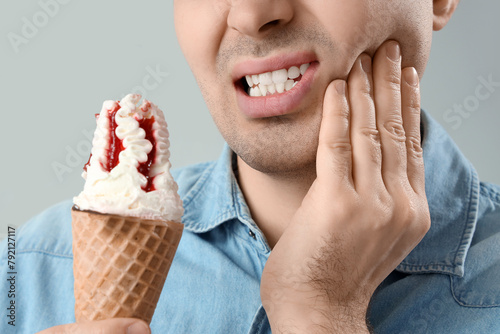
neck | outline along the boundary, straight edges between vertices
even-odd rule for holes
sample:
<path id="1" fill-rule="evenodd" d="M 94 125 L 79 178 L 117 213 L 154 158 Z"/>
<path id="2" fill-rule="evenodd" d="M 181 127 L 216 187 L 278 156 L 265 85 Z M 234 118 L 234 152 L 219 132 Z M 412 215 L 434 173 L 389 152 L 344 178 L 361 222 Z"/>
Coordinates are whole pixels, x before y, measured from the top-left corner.
<path id="1" fill-rule="evenodd" d="M 288 224 L 299 207 L 313 182 L 316 177 L 314 166 L 306 170 L 302 170 L 292 174 L 282 175 L 262 173 L 252 168 L 238 157 L 237 159 L 239 175 L 239 184 L 251 213 L 253 219 L 265 235 L 270 247 L 273 248 L 278 241 Z"/>

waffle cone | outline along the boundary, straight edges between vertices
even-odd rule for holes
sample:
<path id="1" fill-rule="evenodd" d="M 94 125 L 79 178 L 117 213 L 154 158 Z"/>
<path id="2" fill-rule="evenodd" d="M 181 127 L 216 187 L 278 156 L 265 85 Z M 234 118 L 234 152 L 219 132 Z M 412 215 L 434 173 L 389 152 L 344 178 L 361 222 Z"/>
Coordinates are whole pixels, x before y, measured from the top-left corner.
<path id="1" fill-rule="evenodd" d="M 150 323 L 183 231 L 183 224 L 175 222 L 134 218 L 73 209 L 72 215 L 74 291 L 75 297 L 75 316 L 77 322 L 98 320 L 119 317 L 139 318 Z"/>

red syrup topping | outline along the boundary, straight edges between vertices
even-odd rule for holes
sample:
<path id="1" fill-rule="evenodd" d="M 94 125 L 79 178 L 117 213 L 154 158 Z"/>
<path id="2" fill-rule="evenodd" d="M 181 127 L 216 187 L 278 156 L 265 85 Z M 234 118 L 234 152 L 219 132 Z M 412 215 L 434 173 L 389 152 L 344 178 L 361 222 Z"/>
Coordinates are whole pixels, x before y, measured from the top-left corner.
<path id="1" fill-rule="evenodd" d="M 87 171 L 87 169 L 90 164 L 90 161 L 92 157 L 92 154 L 90 154 L 89 158 L 86 164 L 84 165 L 83 169 L 86 173 Z"/>
<path id="2" fill-rule="evenodd" d="M 124 150 L 123 144 L 121 140 L 117 137 L 116 130 L 118 126 L 116 122 L 116 114 L 121 108 L 118 102 L 108 113 L 109 127 L 108 150 L 107 148 L 106 162 L 103 164 L 101 161 L 101 165 L 108 173 L 119 164 L 119 156 L 120 152 Z"/>
<path id="3" fill-rule="evenodd" d="M 101 163 L 101 165 L 108 173 L 119 164 L 119 153 L 124 150 L 123 143 L 116 135 L 116 129 L 118 126 L 116 122 L 116 114 L 121 108 L 118 102 L 115 107 L 108 112 L 108 117 L 110 128 L 106 160 L 105 164 Z M 154 177 L 150 178 L 150 169 L 156 158 L 156 141 L 153 132 L 153 127 L 155 120 L 153 116 L 149 119 L 138 120 L 139 126 L 141 128 L 145 131 L 145 139 L 149 140 L 153 147 L 149 154 L 146 162 L 140 163 L 137 168 L 139 173 L 145 176 L 147 180 L 147 185 L 141 188 L 147 192 L 155 190 L 153 183 Z M 150 102 L 147 102 L 141 109 L 144 113 L 151 107 Z M 92 155 L 91 154 L 87 163 L 84 167 L 85 172 L 89 166 Z M 96 120 L 99 118 L 99 114 L 96 114 Z"/>

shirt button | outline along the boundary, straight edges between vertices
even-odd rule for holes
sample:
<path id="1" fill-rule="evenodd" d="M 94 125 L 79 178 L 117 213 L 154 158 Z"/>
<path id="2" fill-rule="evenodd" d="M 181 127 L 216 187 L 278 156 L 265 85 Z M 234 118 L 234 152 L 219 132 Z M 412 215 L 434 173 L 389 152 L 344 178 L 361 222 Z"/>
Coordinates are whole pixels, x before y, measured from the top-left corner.
<path id="1" fill-rule="evenodd" d="M 254 232 L 251 230 L 249 230 L 249 235 L 255 240 L 256 240 L 256 236 Z"/>

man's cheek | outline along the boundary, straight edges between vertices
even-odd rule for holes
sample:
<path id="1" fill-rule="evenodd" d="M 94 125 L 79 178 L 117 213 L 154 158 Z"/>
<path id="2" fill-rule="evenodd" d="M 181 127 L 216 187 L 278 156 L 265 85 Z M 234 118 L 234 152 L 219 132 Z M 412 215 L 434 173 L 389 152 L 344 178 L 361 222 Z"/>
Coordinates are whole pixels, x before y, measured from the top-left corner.
<path id="1" fill-rule="evenodd" d="M 177 1 L 180 5 L 176 5 L 175 12 L 175 28 L 179 44 L 183 53 L 191 67 L 209 60 L 217 53 L 218 42 L 224 30 L 224 20 L 211 1 L 203 2 L 187 0 L 187 2 Z"/>

